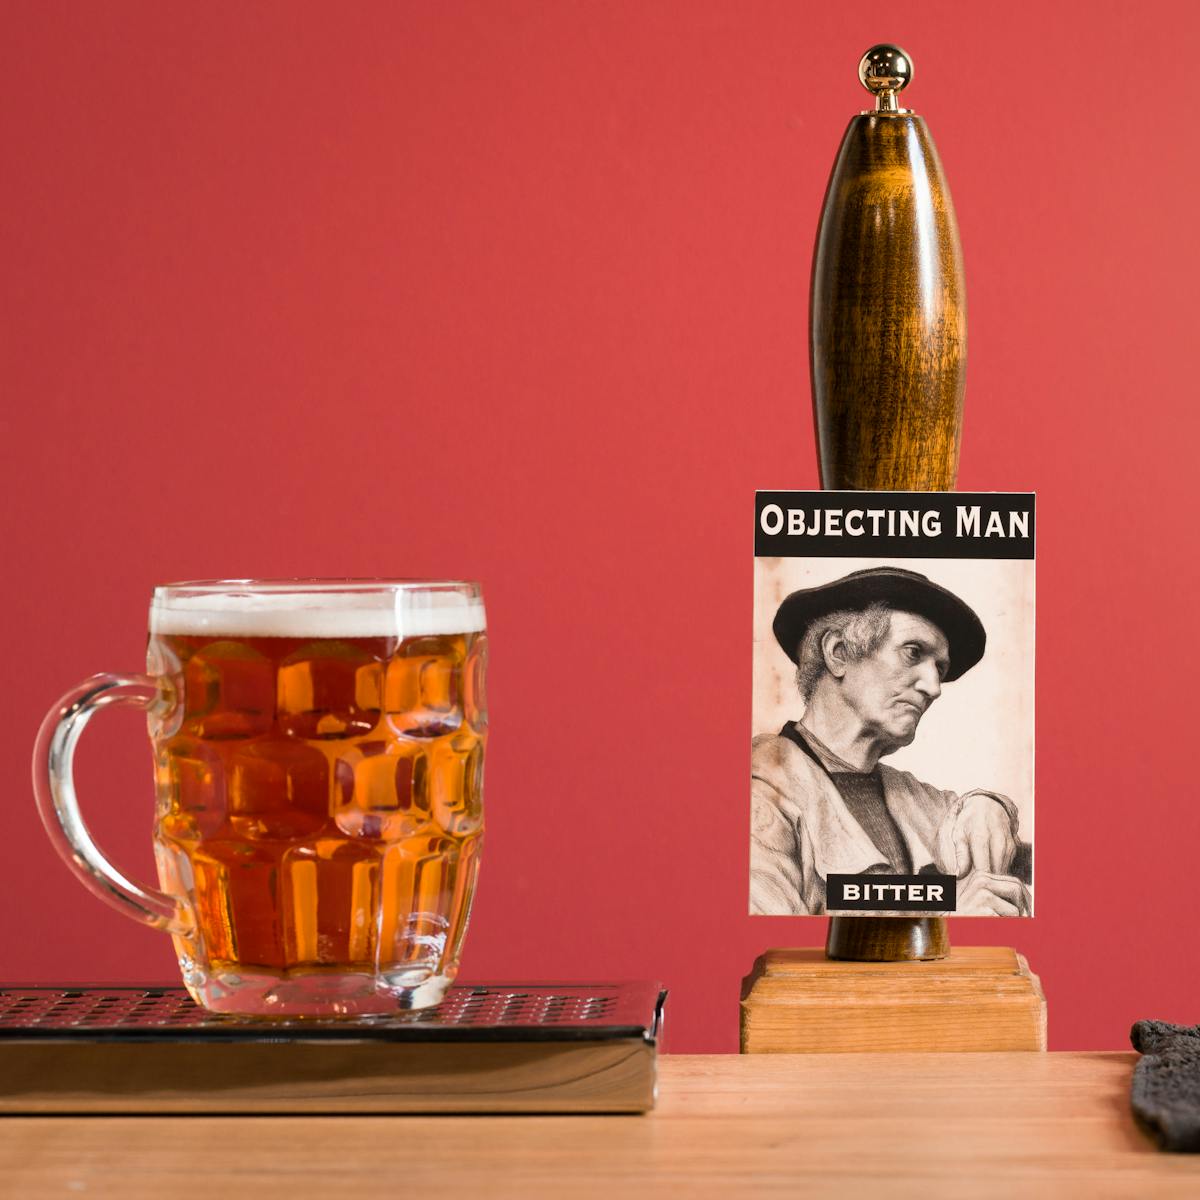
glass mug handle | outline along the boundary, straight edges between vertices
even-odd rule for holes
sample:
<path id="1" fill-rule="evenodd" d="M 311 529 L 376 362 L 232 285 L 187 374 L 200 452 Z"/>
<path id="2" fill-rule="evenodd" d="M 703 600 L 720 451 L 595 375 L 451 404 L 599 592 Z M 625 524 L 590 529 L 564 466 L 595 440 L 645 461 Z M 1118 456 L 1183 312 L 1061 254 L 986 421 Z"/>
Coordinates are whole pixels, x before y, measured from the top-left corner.
<path id="1" fill-rule="evenodd" d="M 74 785 L 73 756 L 80 736 L 91 717 L 100 709 L 113 706 L 131 706 L 148 709 L 160 694 L 155 679 L 144 675 L 97 674 L 66 693 L 49 712 L 39 731 L 33 758 L 33 784 L 40 816 L 55 848 L 86 887 L 117 910 L 155 928 L 179 936 L 188 936 L 195 926 L 191 915 L 177 900 L 156 889 L 140 886 L 127 878 L 100 852 L 82 818 Z"/>

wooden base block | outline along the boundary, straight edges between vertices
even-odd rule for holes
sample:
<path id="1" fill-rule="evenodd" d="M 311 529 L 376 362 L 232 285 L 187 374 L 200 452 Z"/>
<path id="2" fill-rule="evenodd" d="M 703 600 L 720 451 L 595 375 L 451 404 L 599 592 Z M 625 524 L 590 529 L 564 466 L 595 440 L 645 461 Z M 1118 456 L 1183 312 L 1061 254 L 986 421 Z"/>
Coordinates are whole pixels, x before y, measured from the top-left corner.
<path id="1" fill-rule="evenodd" d="M 946 958 L 937 961 L 877 962 L 830 961 L 821 949 L 770 949 L 758 958 L 742 985 L 740 1041 L 742 1053 L 920 1052 L 1046 1050 L 1046 1004 L 1038 977 L 1032 974 L 1024 957 L 1007 947 L 954 947 Z"/>

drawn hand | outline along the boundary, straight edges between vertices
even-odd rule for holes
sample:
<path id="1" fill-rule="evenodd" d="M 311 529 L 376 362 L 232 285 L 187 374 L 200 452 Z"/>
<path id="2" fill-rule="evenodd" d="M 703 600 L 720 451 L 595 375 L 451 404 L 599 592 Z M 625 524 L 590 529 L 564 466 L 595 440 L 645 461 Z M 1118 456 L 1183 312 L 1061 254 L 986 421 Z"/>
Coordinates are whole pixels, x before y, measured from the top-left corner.
<path id="1" fill-rule="evenodd" d="M 958 889 L 957 904 L 954 915 L 971 916 L 988 916 L 992 915 L 1011 916 L 1029 915 L 1031 911 L 1031 899 L 1027 889 L 1021 881 L 1013 877 L 981 871 L 974 871 Z"/>
<path id="2" fill-rule="evenodd" d="M 965 878 L 971 871 L 980 871 L 1003 875 L 1009 870 L 1017 849 L 1017 840 L 1008 811 L 993 797 L 984 793 L 976 793 L 965 798 L 953 830 L 953 843 L 956 856 L 956 873 L 959 878 Z"/>

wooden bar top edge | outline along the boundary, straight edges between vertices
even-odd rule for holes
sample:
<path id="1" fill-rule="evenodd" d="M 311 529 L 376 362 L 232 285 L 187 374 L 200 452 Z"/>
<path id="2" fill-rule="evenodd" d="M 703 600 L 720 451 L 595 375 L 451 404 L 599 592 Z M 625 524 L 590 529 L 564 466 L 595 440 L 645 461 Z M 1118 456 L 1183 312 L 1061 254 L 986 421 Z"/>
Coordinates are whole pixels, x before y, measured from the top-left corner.
<path id="1" fill-rule="evenodd" d="M 1128 1088 L 1136 1055 L 1129 1052 L 998 1053 L 994 1054 L 662 1055 L 657 1110 L 638 1116 L 373 1117 L 12 1117 L 0 1123 L 0 1180 L 20 1200 L 75 1194 L 138 1200 L 191 1194 L 202 1163 L 204 1191 L 214 1195 L 282 1196 L 294 1200 L 341 1195 L 390 1196 L 396 1187 L 495 1197 L 623 1196 L 756 1197 L 835 1196 L 849 1200 L 918 1200 L 1079 1196 L 1094 1200 L 1200 1196 L 1200 1156 L 1162 1154 L 1132 1120 Z"/>

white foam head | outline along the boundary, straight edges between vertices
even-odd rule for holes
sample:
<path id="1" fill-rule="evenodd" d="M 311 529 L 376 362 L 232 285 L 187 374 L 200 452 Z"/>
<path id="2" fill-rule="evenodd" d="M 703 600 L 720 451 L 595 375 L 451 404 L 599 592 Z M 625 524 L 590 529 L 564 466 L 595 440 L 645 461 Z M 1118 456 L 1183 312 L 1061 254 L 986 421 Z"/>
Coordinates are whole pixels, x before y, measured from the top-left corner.
<path id="1" fill-rule="evenodd" d="M 293 637 L 323 639 L 354 637 L 385 637 L 404 638 L 478 632 L 487 627 L 482 594 L 477 584 L 452 582 L 369 582 L 359 583 L 222 581 L 217 583 L 170 585 L 155 589 L 150 609 L 150 633 L 213 637 Z"/>

